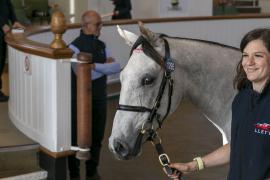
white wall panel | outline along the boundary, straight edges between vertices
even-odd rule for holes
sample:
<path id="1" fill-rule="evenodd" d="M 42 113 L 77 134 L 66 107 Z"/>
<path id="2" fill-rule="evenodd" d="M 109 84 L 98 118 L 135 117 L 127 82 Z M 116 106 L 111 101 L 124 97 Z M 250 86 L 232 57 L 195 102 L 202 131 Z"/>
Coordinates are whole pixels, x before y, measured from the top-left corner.
<path id="1" fill-rule="evenodd" d="M 163 33 L 171 36 L 200 39 L 217 42 L 223 44 L 229 45 L 230 46 L 239 47 L 240 41 L 244 34 L 251 30 L 255 28 L 262 27 L 270 27 L 270 18 L 260 19 L 239 19 L 217 20 L 207 20 L 185 21 L 171 22 L 157 23 L 153 23 L 145 24 L 145 26 L 154 32 Z M 113 55 L 120 61 L 122 66 L 124 66 L 128 60 L 130 47 L 128 47 L 122 38 L 118 34 L 117 30 L 115 26 L 105 26 L 102 30 L 101 39 L 106 42 L 107 46 L 111 49 Z M 138 25 L 128 24 L 130 25 L 121 25 L 122 28 L 133 32 L 140 35 Z"/>
<path id="2" fill-rule="evenodd" d="M 61 63 L 60 61 L 28 54 L 9 47 L 9 63 L 10 85 L 9 115 L 15 126 L 30 138 L 40 143 L 44 147 L 53 152 L 59 152 L 71 149 L 70 148 L 71 135 L 70 120 L 71 120 L 70 113 L 70 63 Z M 29 57 L 30 67 L 30 71 L 25 72 L 25 58 Z"/>

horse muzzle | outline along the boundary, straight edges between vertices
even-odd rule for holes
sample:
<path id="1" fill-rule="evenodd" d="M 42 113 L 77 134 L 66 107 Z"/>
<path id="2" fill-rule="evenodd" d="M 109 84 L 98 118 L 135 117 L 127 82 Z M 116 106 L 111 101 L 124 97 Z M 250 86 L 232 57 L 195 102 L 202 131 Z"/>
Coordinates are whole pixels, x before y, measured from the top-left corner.
<path id="1" fill-rule="evenodd" d="M 135 144 L 140 144 L 133 148 L 129 148 L 131 147 L 126 143 L 120 139 L 116 138 L 112 139 L 110 137 L 110 142 L 109 147 L 110 151 L 114 154 L 117 159 L 124 160 L 128 160 L 132 159 L 136 157 L 140 154 L 141 150 L 141 143 L 136 142 L 138 143 Z"/>
<path id="2" fill-rule="evenodd" d="M 126 143 L 121 140 L 116 138 L 117 139 L 113 139 L 111 140 L 110 138 L 110 144 L 109 148 L 112 153 L 114 154 L 117 159 L 124 160 L 128 160 L 132 158 L 130 155 L 131 153 L 129 152 L 131 152 L 129 147 Z"/>

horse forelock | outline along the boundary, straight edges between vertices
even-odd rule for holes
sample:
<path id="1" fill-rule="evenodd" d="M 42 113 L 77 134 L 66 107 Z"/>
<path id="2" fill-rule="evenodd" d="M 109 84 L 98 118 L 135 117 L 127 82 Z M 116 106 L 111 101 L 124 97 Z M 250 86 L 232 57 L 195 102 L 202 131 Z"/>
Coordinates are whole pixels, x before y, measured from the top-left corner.
<path id="1" fill-rule="evenodd" d="M 163 68 L 164 68 L 164 63 L 163 58 L 154 48 L 151 44 L 151 43 L 146 40 L 148 39 L 146 39 L 142 36 L 140 36 L 134 44 L 132 48 L 131 47 L 130 55 L 130 57 L 135 50 L 136 52 L 136 50 L 139 45 L 143 45 L 142 46 L 141 50 L 149 57 L 157 63 Z"/>

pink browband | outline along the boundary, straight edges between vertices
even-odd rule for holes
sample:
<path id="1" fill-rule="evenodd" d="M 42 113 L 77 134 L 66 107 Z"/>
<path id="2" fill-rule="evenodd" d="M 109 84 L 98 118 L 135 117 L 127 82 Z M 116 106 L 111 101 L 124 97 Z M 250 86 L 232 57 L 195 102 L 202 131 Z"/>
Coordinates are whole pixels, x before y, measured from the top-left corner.
<path id="1" fill-rule="evenodd" d="M 133 51 L 133 53 L 139 53 L 143 51 L 143 49 L 141 48 L 135 48 Z"/>

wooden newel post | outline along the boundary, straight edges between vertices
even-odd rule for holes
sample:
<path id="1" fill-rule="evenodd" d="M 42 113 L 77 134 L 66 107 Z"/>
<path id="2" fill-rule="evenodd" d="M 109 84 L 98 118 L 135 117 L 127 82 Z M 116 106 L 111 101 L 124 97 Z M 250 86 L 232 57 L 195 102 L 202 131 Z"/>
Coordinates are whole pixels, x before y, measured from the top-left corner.
<path id="1" fill-rule="evenodd" d="M 53 13 L 51 20 L 51 30 L 55 35 L 54 40 L 51 42 L 50 47 L 54 49 L 61 49 L 66 48 L 66 45 L 62 38 L 63 33 L 66 31 L 67 27 L 65 17 L 63 13 L 59 11 L 57 11 Z"/>
<path id="2" fill-rule="evenodd" d="M 77 58 L 80 63 L 77 64 L 77 142 L 78 146 L 80 149 L 76 154 L 76 158 L 82 160 L 88 160 L 90 157 L 89 149 L 91 145 L 92 141 L 92 106 L 92 90 L 91 71 L 92 55 L 88 53 L 78 53 Z"/>

